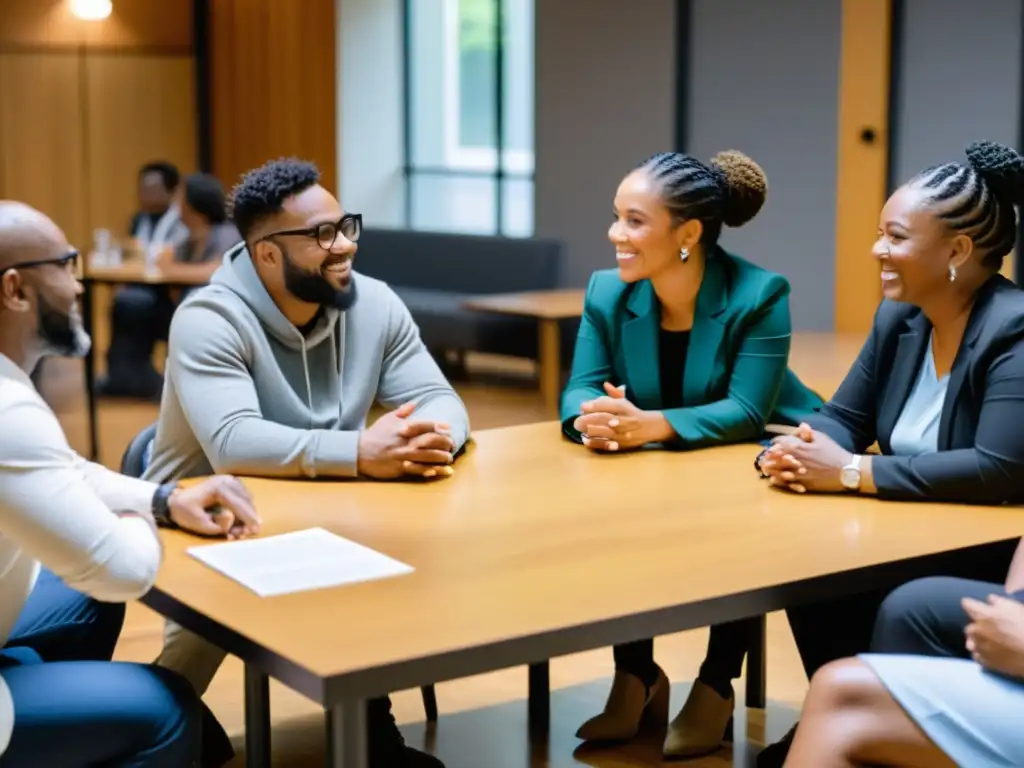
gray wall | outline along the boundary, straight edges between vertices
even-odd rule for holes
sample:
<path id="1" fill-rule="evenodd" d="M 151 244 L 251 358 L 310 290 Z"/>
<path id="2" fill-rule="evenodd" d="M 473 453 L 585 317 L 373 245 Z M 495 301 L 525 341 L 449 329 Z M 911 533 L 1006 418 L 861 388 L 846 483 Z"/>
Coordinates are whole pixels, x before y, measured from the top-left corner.
<path id="1" fill-rule="evenodd" d="M 593 270 L 615 266 L 614 250 L 607 239 L 615 188 L 629 170 L 654 152 L 673 148 L 675 104 L 675 0 L 643 0 L 629 5 L 622 0 L 536 0 L 535 187 L 535 235 L 560 237 L 568 243 L 568 264 L 562 281 L 569 286 L 584 286 Z"/>
<path id="2" fill-rule="evenodd" d="M 837 154 L 837 116 L 842 0 L 773 0 L 769 3 L 754 3 L 749 0 L 693 0 L 690 94 L 687 153 L 706 160 L 718 151 L 733 148 L 746 152 L 765 169 L 770 188 L 762 213 L 742 228 L 724 230 L 721 244 L 757 264 L 785 275 L 792 284 L 791 307 L 794 330 L 833 330 L 834 322 L 835 199 Z"/>
<path id="3" fill-rule="evenodd" d="M 987 0 L 970 4 L 957 0 L 904 0 L 903 38 L 899 61 L 899 101 L 895 116 L 894 171 L 897 186 L 928 166 L 953 160 L 964 161 L 963 149 L 972 141 L 988 139 L 1016 147 L 1020 111 L 1021 0 Z"/>

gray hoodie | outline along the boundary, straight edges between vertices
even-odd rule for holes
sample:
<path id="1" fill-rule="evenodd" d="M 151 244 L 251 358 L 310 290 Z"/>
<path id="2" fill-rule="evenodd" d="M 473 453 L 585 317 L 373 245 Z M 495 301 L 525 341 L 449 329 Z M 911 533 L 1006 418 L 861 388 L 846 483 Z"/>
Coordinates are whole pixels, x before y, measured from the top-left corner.
<path id="1" fill-rule="evenodd" d="M 414 418 L 447 422 L 458 448 L 469 436 L 466 408 L 423 345 L 418 329 L 404 304 L 384 282 L 353 272 L 359 297 L 350 310 L 327 309 L 306 337 L 282 315 L 260 280 L 243 243 L 230 250 L 208 286 L 195 291 L 175 312 L 170 331 L 163 396 L 153 454 L 145 479 L 160 482 L 213 473 L 279 477 L 356 476 L 359 433 L 375 400 L 388 408 L 415 401 Z"/>

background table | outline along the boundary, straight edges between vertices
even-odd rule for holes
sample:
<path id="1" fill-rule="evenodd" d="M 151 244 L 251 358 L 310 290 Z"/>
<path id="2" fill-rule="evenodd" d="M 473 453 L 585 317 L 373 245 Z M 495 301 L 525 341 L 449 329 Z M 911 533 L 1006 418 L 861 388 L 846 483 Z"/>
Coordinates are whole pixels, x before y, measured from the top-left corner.
<path id="1" fill-rule="evenodd" d="M 757 447 L 745 445 L 686 453 L 654 452 L 599 456 L 561 439 L 557 422 L 480 432 L 450 479 L 432 483 L 398 483 L 247 480 L 264 521 L 264 536 L 320 525 L 416 567 L 411 576 L 264 599 L 200 564 L 185 552 L 198 540 L 177 532 L 165 532 L 166 562 L 145 604 L 240 657 L 247 665 L 247 751 L 250 765 L 264 766 L 269 758 L 267 675 L 274 677 L 328 709 L 332 765 L 363 768 L 364 700 L 390 692 L 498 669 L 541 662 L 556 656 L 766 613 L 800 602 L 862 591 L 922 574 L 928 556 L 1019 537 L 1023 525 L 1018 509 L 885 502 L 853 496 L 799 496 L 770 490 L 750 466 Z"/>
<path id="2" fill-rule="evenodd" d="M 473 310 L 535 318 L 538 322 L 539 344 L 538 376 L 540 389 L 546 411 L 551 418 L 557 418 L 561 384 L 561 366 L 559 320 L 581 317 L 584 303 L 585 289 L 564 289 L 488 295 L 466 301 L 463 306 Z"/>
<path id="3" fill-rule="evenodd" d="M 89 458 L 95 461 L 99 458 L 95 380 L 94 297 L 93 290 L 96 284 L 115 285 L 143 284 L 173 288 L 187 288 L 205 284 L 205 280 L 197 280 L 194 276 L 177 272 L 172 268 L 165 270 L 153 269 L 147 270 L 142 260 L 133 260 L 114 266 L 103 266 L 87 265 L 82 276 L 84 291 L 82 298 L 82 312 L 85 331 L 94 339 L 85 360 L 85 382 L 87 398 L 89 446 Z"/>

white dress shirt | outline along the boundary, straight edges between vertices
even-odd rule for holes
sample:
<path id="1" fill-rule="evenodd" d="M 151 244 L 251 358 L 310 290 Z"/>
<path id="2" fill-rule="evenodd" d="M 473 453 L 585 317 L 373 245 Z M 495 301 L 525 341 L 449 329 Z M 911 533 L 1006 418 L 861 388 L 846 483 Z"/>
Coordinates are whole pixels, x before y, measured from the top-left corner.
<path id="1" fill-rule="evenodd" d="M 37 393 L 29 377 L 8 358 L 0 354 L 0 647 L 5 645 L 35 583 L 41 563 L 71 587 L 105 602 L 128 602 L 146 593 L 155 581 L 162 555 L 150 514 L 156 485 L 124 476 L 84 459 L 71 449 L 54 413 Z M 10 692 L 0 677 L 0 755 L 7 749 L 13 728 L 14 710 Z M 132 511 L 142 516 L 119 517 L 113 512 Z"/>

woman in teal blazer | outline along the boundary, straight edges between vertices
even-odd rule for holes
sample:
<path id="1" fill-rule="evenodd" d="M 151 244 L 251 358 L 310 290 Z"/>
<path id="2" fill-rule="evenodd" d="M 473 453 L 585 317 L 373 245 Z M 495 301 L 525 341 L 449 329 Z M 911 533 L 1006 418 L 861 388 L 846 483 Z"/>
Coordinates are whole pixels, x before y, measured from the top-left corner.
<path id="1" fill-rule="evenodd" d="M 717 243 L 722 225 L 741 226 L 758 213 L 766 197 L 766 178 L 758 165 L 740 152 L 724 152 L 707 164 L 678 153 L 658 153 L 628 175 L 618 187 L 609 238 L 615 246 L 618 269 L 595 272 L 588 288 L 569 381 L 561 400 L 561 420 L 565 435 L 596 452 L 629 450 L 651 445 L 683 450 L 763 439 L 766 422 L 797 425 L 823 404 L 821 399 L 801 383 L 788 367 L 791 332 L 788 280 L 724 251 Z M 756 620 L 744 620 L 712 627 L 708 653 L 685 706 L 669 727 L 663 751 L 667 757 L 695 756 L 720 747 L 734 707 L 733 679 L 739 677 L 746 652 L 756 634 Z M 632 739 L 645 712 L 663 725 L 668 719 L 669 682 L 653 658 L 653 639 L 615 647 L 616 677 L 604 711 L 581 726 L 577 736 L 591 741 Z"/>

